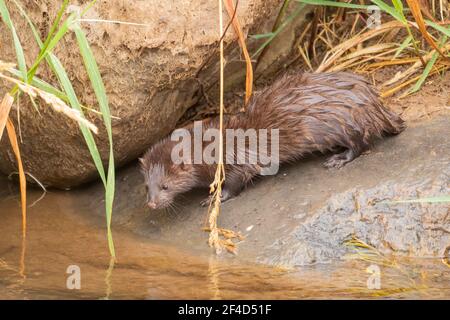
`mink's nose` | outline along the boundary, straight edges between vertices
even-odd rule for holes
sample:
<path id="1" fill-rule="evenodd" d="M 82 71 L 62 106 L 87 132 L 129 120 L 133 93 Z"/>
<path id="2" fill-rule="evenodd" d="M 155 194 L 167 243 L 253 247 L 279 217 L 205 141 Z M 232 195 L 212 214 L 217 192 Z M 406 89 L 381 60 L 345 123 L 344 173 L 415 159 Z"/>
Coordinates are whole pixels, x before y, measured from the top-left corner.
<path id="1" fill-rule="evenodd" d="M 150 200 L 147 204 L 148 207 L 152 209 L 156 209 L 157 208 L 157 204 L 155 202 L 151 201 Z"/>

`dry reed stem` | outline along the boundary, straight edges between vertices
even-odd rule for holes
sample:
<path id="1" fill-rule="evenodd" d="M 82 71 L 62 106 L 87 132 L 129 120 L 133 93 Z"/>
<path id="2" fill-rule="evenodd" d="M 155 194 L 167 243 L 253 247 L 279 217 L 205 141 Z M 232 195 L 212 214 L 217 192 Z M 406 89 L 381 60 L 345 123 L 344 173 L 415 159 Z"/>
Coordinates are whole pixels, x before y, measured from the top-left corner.
<path id="1" fill-rule="evenodd" d="M 367 72 L 370 69 L 375 69 L 386 66 L 394 65 L 398 65 L 409 64 L 417 62 L 419 59 L 416 57 L 410 57 L 406 58 L 398 59 L 391 60 L 393 59 L 386 60 L 388 61 L 376 62 L 371 64 L 366 67 Z"/>
<path id="2" fill-rule="evenodd" d="M 380 43 L 382 44 L 378 44 L 364 48 L 360 50 L 358 50 L 347 55 L 342 57 L 341 60 L 344 60 L 356 58 L 360 56 L 382 52 L 386 52 L 385 50 L 391 49 L 397 45 L 393 43 Z"/>
<path id="3" fill-rule="evenodd" d="M 3 132 L 7 122 L 9 113 L 12 105 L 14 101 L 14 98 L 8 93 L 6 93 L 1 103 L 0 104 L 0 140 L 1 140 Z"/>
<path id="4" fill-rule="evenodd" d="M 422 65 L 421 61 L 416 61 L 413 65 L 406 70 L 402 72 L 397 73 L 394 77 L 384 82 L 381 86 L 382 87 L 386 87 L 398 82 L 403 79 L 409 77 L 422 67 Z M 427 54 L 423 57 L 424 61 L 427 62 L 430 60 L 436 51 L 432 50 Z M 444 52 L 445 51 L 449 49 L 450 49 L 450 44 L 448 44 L 443 47 Z"/>
<path id="5" fill-rule="evenodd" d="M 363 64 L 366 62 L 373 60 L 380 59 L 384 56 L 396 51 L 392 49 L 396 44 L 378 44 L 373 46 L 358 50 L 337 60 L 339 61 L 343 61 L 342 63 L 334 65 L 334 66 L 329 68 L 328 71 L 339 71 Z M 377 53 L 377 55 L 369 55 Z M 390 48 L 391 50 L 385 51 Z M 361 57 L 365 55 L 367 57 Z"/>
<path id="6" fill-rule="evenodd" d="M 5 62 L 0 60 L 0 72 L 5 71 L 6 69 L 6 71 L 10 69 L 15 67 L 16 65 L 12 63 Z"/>
<path id="7" fill-rule="evenodd" d="M 0 105 L 0 140 L 1 138 L 5 127 L 6 127 L 9 140 L 17 161 L 20 186 L 21 202 L 22 228 L 22 237 L 20 261 L 20 266 L 19 273 L 24 280 L 25 278 L 25 262 L 26 244 L 27 222 L 27 208 L 26 179 L 22 161 L 18 141 L 13 122 L 9 118 L 9 114 L 12 104 L 14 101 L 14 97 L 8 93 L 6 93 Z M 8 70 L 16 65 L 10 63 L 6 63 L 0 60 L 0 75 L 3 70 Z"/>
<path id="8" fill-rule="evenodd" d="M 421 8 L 421 7 L 426 8 L 426 6 L 421 6 L 417 0 L 406 0 L 407 3 L 421 33 L 424 38 L 430 45 L 436 51 L 445 59 L 448 59 L 433 40 L 428 32 L 422 15 Z M 433 21 L 434 19 L 431 14 L 428 13 L 429 16 Z"/>
<path id="9" fill-rule="evenodd" d="M 362 34 L 360 34 L 350 39 L 331 49 L 327 55 L 319 66 L 316 70 L 315 73 L 327 71 L 336 61 L 350 49 L 367 40 L 391 30 L 394 28 L 398 28 L 403 27 L 403 24 L 397 21 L 391 21 L 381 25 L 380 27 L 376 29 L 370 30 Z"/>
<path id="10" fill-rule="evenodd" d="M 403 23 L 397 21 L 393 21 L 383 24 L 380 28 L 366 31 L 366 27 L 349 39 L 345 40 L 348 35 L 341 37 L 334 32 L 335 28 L 334 18 L 329 22 L 324 21 L 322 24 L 322 31 L 317 38 L 324 43 L 328 50 L 316 72 L 331 71 L 338 71 L 346 69 L 353 69 L 357 72 L 371 72 L 387 65 L 396 65 L 413 63 L 413 65 L 406 70 L 398 73 L 392 78 L 382 84 L 382 87 L 392 86 L 394 84 L 409 79 L 395 87 L 384 91 L 381 95 L 386 96 L 391 95 L 415 81 L 419 80 L 421 76 L 410 78 L 427 63 L 436 52 L 436 48 L 423 56 L 419 54 L 420 60 L 416 57 L 403 59 L 396 59 L 392 52 L 398 52 L 392 47 L 401 45 L 387 43 L 383 38 L 387 33 L 406 27 Z M 383 37 L 376 44 L 366 48 L 361 47 L 364 42 L 380 35 Z M 408 24 L 423 33 L 420 17 L 416 16 L 416 22 L 412 22 L 408 21 Z M 436 67 L 440 64 L 444 64 L 448 60 L 444 60 L 437 63 L 429 75 L 448 69 L 444 66 Z M 308 64 L 309 60 L 303 51 L 299 50 L 300 52 L 299 56 Z M 440 49 L 440 53 L 446 52 L 450 47 L 449 43 Z M 332 46 L 335 42 L 341 43 L 333 48 Z M 370 64 L 367 63 L 373 60 L 377 62 Z M 349 50 L 351 52 L 345 55 Z M 350 35 L 355 32 L 351 31 Z"/>
<path id="11" fill-rule="evenodd" d="M 417 81 L 421 78 L 422 75 L 419 75 L 406 81 L 392 88 L 388 89 L 385 90 L 380 93 L 380 96 L 383 98 L 390 96 L 394 94 L 405 87 Z M 437 68 L 433 68 L 433 70 L 427 75 L 429 76 L 433 75 L 442 71 L 448 70 L 450 67 L 446 66 L 441 66 Z M 404 97 L 410 93 L 403 94 L 400 98 Z"/>
<path id="12" fill-rule="evenodd" d="M 245 104 L 247 104 L 252 96 L 253 76 L 253 71 L 251 59 L 247 49 L 243 33 L 236 13 L 237 11 L 237 3 L 235 11 L 233 8 L 233 0 L 225 0 L 225 6 L 229 16 L 232 21 L 233 27 L 238 37 L 238 41 L 244 55 L 246 63 L 246 85 Z"/>
<path id="13" fill-rule="evenodd" d="M 389 54 L 395 52 L 396 50 L 397 49 L 393 49 L 388 51 L 382 52 L 376 55 L 370 56 L 361 57 L 359 60 L 355 58 L 350 61 L 351 63 L 346 62 L 345 65 L 349 68 L 356 68 L 355 71 L 358 72 L 363 72 L 364 68 L 366 68 L 369 61 L 373 60 L 390 61 L 391 57 Z M 331 68 L 334 70 L 336 68 Z"/>
<path id="14" fill-rule="evenodd" d="M 14 125 L 10 119 L 8 118 L 6 126 L 8 135 L 10 142 L 11 146 L 16 157 L 18 168 L 20 185 L 21 201 L 22 225 L 22 243 L 20 263 L 20 274 L 24 279 L 25 275 L 25 263 L 26 241 L 27 219 L 27 212 L 26 185 L 26 180 L 22 162 L 21 155 L 15 130 Z"/>
<path id="15" fill-rule="evenodd" d="M 416 280 L 410 275 L 408 271 L 404 268 L 405 266 L 399 263 L 395 258 L 395 255 L 389 258 L 387 257 L 374 247 L 366 243 L 353 235 L 351 239 L 344 242 L 344 245 L 351 248 L 355 251 L 355 255 L 351 255 L 348 257 L 353 258 L 360 259 L 369 263 L 374 264 L 385 267 L 391 268 L 396 270 L 406 278 L 410 282 L 410 287 L 393 289 L 384 289 L 377 293 L 377 295 L 382 295 L 382 296 L 398 292 L 410 291 L 412 290 L 417 291 L 422 290 L 428 288 L 423 285 L 417 285 Z"/>
<path id="16" fill-rule="evenodd" d="M 210 193 L 213 194 L 212 198 L 213 206 L 210 205 L 208 209 L 209 215 L 209 219 L 208 219 L 210 231 L 208 242 L 210 246 L 214 248 L 218 255 L 222 250 L 222 246 L 220 242 L 217 225 L 217 219 L 220 213 L 220 202 L 221 198 L 222 184 L 225 179 L 225 175 L 223 161 L 223 123 L 224 101 L 224 46 L 222 34 L 223 34 L 223 27 L 222 0 L 218 0 L 219 8 L 219 34 L 220 40 L 219 44 L 220 66 L 220 79 L 219 84 L 220 88 L 219 95 L 220 93 L 219 109 L 220 107 L 219 124 L 220 135 L 219 138 L 219 160 L 216 171 L 214 180 L 210 186 Z"/>
<path id="17" fill-rule="evenodd" d="M 98 133 L 98 128 L 92 123 L 83 117 L 79 111 L 70 107 L 59 98 L 52 94 L 39 89 L 26 83 L 11 77 L 5 75 L 0 72 L 0 77 L 6 80 L 17 84 L 21 91 L 25 92 L 27 94 L 32 98 L 39 96 L 57 112 L 62 113 L 73 120 L 83 124 L 96 134 Z"/>
<path id="18" fill-rule="evenodd" d="M 313 68 L 310 61 L 309 57 L 307 55 L 307 50 L 303 50 L 301 45 L 298 46 L 298 50 L 300 54 L 300 55 L 304 61 L 307 65 L 311 72 L 312 70 L 313 72 Z"/>
<path id="19" fill-rule="evenodd" d="M 20 186 L 22 198 L 22 218 L 23 216 L 22 224 L 22 228 L 25 235 L 26 231 L 26 180 L 20 153 L 17 137 L 14 126 L 13 122 L 8 118 L 6 126 L 10 142 L 17 161 L 19 174 Z"/>
<path id="20" fill-rule="evenodd" d="M 220 110 L 219 117 L 219 129 L 220 133 L 219 140 L 219 159 L 215 175 L 214 180 L 210 185 L 210 194 L 212 194 L 211 201 L 207 211 L 209 215 L 208 220 L 209 228 L 205 228 L 209 233 L 208 244 L 215 249 L 216 254 L 220 254 L 224 248 L 231 253 L 236 253 L 236 247 L 232 240 L 234 238 L 238 238 L 241 236 L 230 230 L 218 228 L 217 224 L 217 220 L 220 213 L 220 209 L 222 190 L 222 185 L 225 180 L 225 171 L 223 157 L 223 126 L 224 104 L 224 54 L 223 29 L 222 0 L 218 0 L 219 4 L 219 33 L 220 75 L 219 106 Z M 233 27 L 238 28 L 237 34 L 241 33 L 239 24 L 234 22 L 238 17 L 233 18 Z M 246 86 L 246 93 L 251 93 L 251 86 Z M 231 17 L 236 16 L 234 13 L 229 11 Z M 227 4 L 232 8 L 232 1 Z M 246 51 L 245 44 L 242 48 L 244 52 Z M 219 239 L 221 235 L 226 239 Z M 251 79 L 252 81 L 253 74 L 251 70 Z"/>

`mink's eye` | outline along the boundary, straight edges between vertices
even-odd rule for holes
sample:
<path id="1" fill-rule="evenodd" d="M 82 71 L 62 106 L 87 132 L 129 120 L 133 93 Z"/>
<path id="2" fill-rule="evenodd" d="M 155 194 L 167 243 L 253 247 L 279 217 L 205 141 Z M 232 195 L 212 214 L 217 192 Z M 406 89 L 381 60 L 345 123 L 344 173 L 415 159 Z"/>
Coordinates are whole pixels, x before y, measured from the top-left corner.
<path id="1" fill-rule="evenodd" d="M 168 185 L 167 184 L 163 184 L 162 187 L 163 190 L 167 190 L 168 189 Z"/>

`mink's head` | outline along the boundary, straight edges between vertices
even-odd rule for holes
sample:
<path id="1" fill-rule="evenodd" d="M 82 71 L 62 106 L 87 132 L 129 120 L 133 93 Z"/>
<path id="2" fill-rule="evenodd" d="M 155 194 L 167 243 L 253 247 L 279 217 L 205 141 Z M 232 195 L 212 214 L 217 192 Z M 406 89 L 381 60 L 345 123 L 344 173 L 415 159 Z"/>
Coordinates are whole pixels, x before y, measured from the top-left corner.
<path id="1" fill-rule="evenodd" d="M 171 158 L 172 143 L 166 140 L 156 144 L 140 159 L 141 166 L 141 170 L 144 176 L 147 193 L 147 205 L 152 209 L 160 209 L 170 207 L 176 196 L 190 190 L 195 186 L 196 180 L 194 169 L 192 165 L 183 163 L 179 164 L 175 164 Z"/>

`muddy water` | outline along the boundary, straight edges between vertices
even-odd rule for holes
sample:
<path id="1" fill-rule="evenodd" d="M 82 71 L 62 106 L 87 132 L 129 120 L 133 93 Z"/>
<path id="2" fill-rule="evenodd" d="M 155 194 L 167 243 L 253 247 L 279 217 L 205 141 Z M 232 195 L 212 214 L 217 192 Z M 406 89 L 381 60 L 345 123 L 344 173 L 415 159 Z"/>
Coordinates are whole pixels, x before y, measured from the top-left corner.
<path id="1" fill-rule="evenodd" d="M 25 242 L 21 233 L 21 219 L 16 187 L 0 180 L 0 299 L 121 299 L 126 298 L 141 299 L 271 299 L 328 298 L 450 298 L 450 268 L 438 259 L 421 259 L 397 261 L 393 266 L 380 266 L 380 289 L 369 289 L 367 282 L 375 284 L 366 269 L 372 264 L 356 256 L 336 263 L 289 269 L 253 264 L 229 255 L 218 256 L 178 248 L 170 244 L 134 235 L 122 230 L 115 230 L 114 237 L 118 259 L 113 265 L 109 259 L 103 221 L 77 205 L 77 198 L 70 192 L 52 192 L 28 209 L 27 232 Z M 80 268 L 80 290 L 67 289 L 67 268 L 73 264 Z M 34 190 L 29 195 L 30 205 L 40 197 L 40 191 Z"/>

